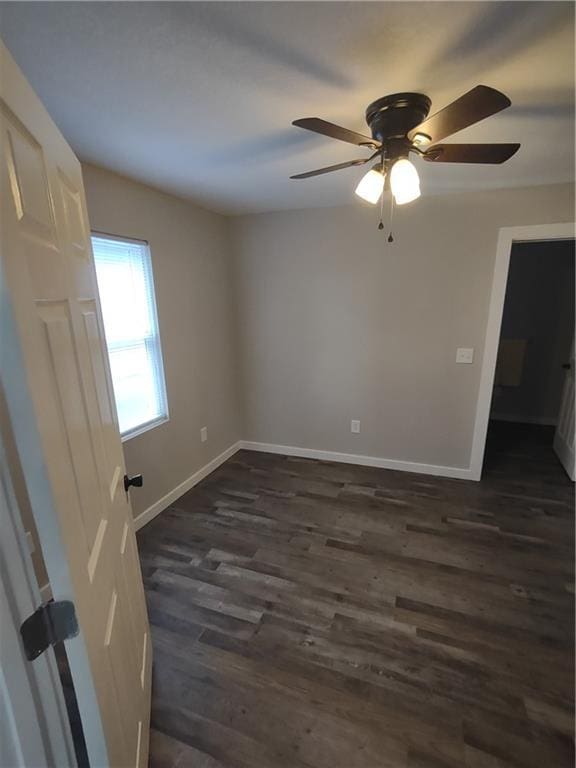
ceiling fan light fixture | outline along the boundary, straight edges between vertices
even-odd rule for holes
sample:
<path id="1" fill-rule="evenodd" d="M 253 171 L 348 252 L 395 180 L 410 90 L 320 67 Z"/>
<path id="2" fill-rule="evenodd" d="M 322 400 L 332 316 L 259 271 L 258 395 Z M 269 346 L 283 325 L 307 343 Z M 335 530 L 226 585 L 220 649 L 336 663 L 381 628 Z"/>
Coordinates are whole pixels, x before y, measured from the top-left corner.
<path id="1" fill-rule="evenodd" d="M 418 173 L 414 165 L 406 158 L 401 158 L 393 164 L 390 173 L 390 186 L 397 205 L 401 205 L 412 201 L 416 199 L 420 196 L 420 183 Z"/>
<path id="2" fill-rule="evenodd" d="M 441 110 L 430 115 L 431 99 L 425 94 L 410 92 L 390 94 L 369 104 L 365 114 L 371 137 L 315 117 L 297 119 L 293 124 L 306 130 L 360 147 L 369 148 L 373 153 L 365 159 L 359 158 L 291 176 L 294 179 L 304 179 L 372 162 L 378 157 L 379 161 L 360 181 L 355 191 L 358 196 L 371 204 L 383 203 L 386 174 L 389 173 L 386 189 L 390 188 L 396 204 L 403 205 L 420 197 L 420 182 L 417 170 L 409 160 L 409 153 L 414 152 L 427 162 L 438 163 L 486 164 L 491 165 L 504 163 L 518 151 L 520 144 L 514 143 L 441 144 L 443 140 L 511 106 L 511 100 L 498 90 L 484 85 L 477 85 Z"/>
<path id="3" fill-rule="evenodd" d="M 376 204 L 379 200 L 383 191 L 385 179 L 385 175 L 377 168 L 373 168 L 362 177 L 355 190 L 355 194 L 364 200 L 372 204 Z"/>

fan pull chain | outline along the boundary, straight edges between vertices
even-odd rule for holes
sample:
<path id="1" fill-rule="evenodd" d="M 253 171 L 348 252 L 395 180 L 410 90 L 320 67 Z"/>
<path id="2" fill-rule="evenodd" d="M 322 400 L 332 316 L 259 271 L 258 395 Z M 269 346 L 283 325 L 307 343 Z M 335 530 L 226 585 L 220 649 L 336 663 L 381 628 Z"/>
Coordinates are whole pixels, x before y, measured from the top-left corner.
<path id="1" fill-rule="evenodd" d="M 392 232 L 393 216 L 394 210 L 394 196 L 391 192 L 390 214 L 390 231 L 387 240 L 388 243 L 393 243 L 394 241 L 393 235 Z"/>
<path id="2" fill-rule="evenodd" d="M 380 219 L 378 227 L 378 230 L 384 230 L 383 217 L 384 195 L 384 188 L 380 197 Z M 384 177 L 385 155 L 385 151 L 383 151 L 381 157 L 381 172 Z"/>

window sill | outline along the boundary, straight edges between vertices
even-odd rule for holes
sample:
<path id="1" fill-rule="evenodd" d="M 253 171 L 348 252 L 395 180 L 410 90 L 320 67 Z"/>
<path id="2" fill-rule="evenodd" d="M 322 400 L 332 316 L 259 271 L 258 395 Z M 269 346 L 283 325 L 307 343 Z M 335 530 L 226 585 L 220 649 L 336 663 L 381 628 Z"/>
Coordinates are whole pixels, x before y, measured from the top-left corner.
<path id="1" fill-rule="evenodd" d="M 170 417 L 167 415 L 141 425 L 121 435 L 122 444 L 135 437 L 139 436 L 152 429 L 168 422 Z"/>

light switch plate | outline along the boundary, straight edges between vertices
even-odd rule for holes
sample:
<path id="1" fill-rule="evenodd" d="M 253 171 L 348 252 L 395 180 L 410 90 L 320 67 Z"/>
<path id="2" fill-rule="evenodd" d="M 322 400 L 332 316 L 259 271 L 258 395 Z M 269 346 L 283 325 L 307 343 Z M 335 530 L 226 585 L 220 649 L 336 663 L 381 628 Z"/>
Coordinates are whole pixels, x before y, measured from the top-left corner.
<path id="1" fill-rule="evenodd" d="M 207 427 L 202 427 L 200 431 L 201 442 L 206 442 L 208 438 L 208 432 Z"/>
<path id="2" fill-rule="evenodd" d="M 351 420 L 351 432 L 354 433 L 360 433 L 360 421 L 358 420 Z"/>
<path id="3" fill-rule="evenodd" d="M 456 363 L 465 364 L 469 364 L 473 363 L 474 352 L 474 348 L 457 348 L 456 359 Z"/>

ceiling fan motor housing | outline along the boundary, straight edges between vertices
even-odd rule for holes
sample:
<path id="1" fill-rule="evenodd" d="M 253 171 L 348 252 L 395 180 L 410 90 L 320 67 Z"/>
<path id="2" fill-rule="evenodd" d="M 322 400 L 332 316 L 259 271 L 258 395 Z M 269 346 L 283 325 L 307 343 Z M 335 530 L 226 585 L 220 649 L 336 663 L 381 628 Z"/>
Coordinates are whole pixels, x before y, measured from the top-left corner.
<path id="1" fill-rule="evenodd" d="M 371 130 L 373 138 L 394 150 L 394 154 L 401 155 L 404 148 L 406 155 L 411 143 L 407 136 L 408 132 L 425 120 L 430 110 L 431 101 L 426 95 L 417 93 L 398 93 L 383 97 L 371 103 L 366 110 L 366 120 Z"/>

